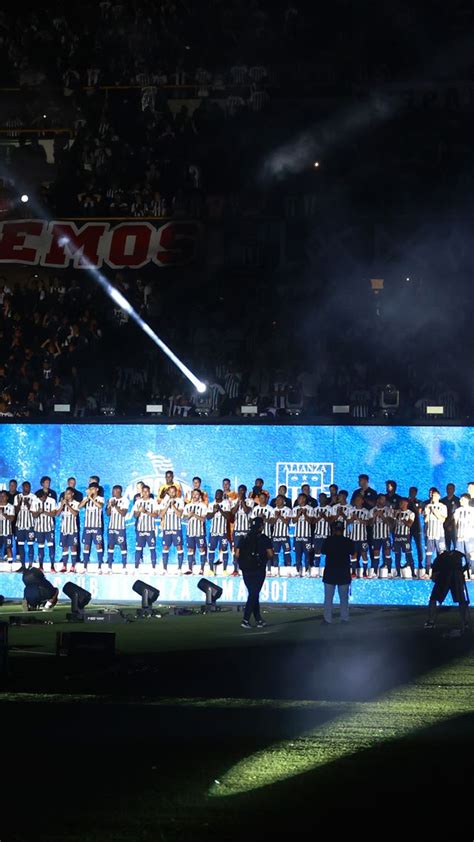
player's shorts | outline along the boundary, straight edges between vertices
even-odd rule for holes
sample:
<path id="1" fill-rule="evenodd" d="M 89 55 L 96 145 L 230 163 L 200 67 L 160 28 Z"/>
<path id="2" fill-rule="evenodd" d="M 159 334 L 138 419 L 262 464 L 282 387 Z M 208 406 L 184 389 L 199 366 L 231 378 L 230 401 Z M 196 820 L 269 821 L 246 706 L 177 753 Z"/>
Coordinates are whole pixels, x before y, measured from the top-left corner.
<path id="1" fill-rule="evenodd" d="M 406 555 L 412 551 L 411 541 L 406 538 L 396 538 L 395 536 L 394 540 L 393 547 L 395 554 L 400 554 L 402 553 Z"/>
<path id="2" fill-rule="evenodd" d="M 17 530 L 16 539 L 18 544 L 22 545 L 25 544 L 33 544 L 35 540 L 35 531 L 32 529 L 28 529 L 24 530 Z"/>
<path id="3" fill-rule="evenodd" d="M 355 549 L 355 554 L 359 555 L 362 554 L 367 554 L 369 547 L 368 542 L 366 541 L 354 541 Z"/>
<path id="4" fill-rule="evenodd" d="M 371 544 L 372 550 L 379 553 L 383 550 L 391 550 L 391 541 L 388 537 L 386 538 L 380 538 L 372 539 Z"/>
<path id="5" fill-rule="evenodd" d="M 188 553 L 193 553 L 198 550 L 202 554 L 206 552 L 206 541 L 205 537 L 199 537 L 187 536 L 187 547 Z"/>
<path id="6" fill-rule="evenodd" d="M 136 542 L 136 549 L 143 549 L 146 545 L 152 549 L 156 548 L 156 533 L 153 531 L 137 531 Z"/>
<path id="7" fill-rule="evenodd" d="M 441 538 L 435 539 L 427 538 L 426 543 L 426 555 L 437 555 L 446 550 L 446 544 L 444 536 Z"/>
<path id="8" fill-rule="evenodd" d="M 229 542 L 227 536 L 223 536 L 211 535 L 209 539 L 209 550 L 213 552 L 220 548 L 221 548 L 224 553 L 228 551 Z"/>
<path id="9" fill-rule="evenodd" d="M 36 541 L 40 547 L 47 546 L 55 546 L 55 534 L 53 530 L 49 531 L 43 532 L 36 532 Z"/>
<path id="10" fill-rule="evenodd" d="M 60 543 L 63 550 L 69 549 L 73 549 L 77 548 L 78 544 L 78 534 L 60 534 Z"/>
<path id="11" fill-rule="evenodd" d="M 183 544 L 183 539 L 182 530 L 163 530 L 163 549 L 169 550 L 173 546 L 177 548 L 178 550 L 182 548 Z"/>
<path id="12" fill-rule="evenodd" d="M 116 545 L 122 550 L 127 550 L 126 529 L 108 529 L 107 544 L 109 550 L 114 549 Z"/>
<path id="13" fill-rule="evenodd" d="M 103 531 L 99 528 L 91 528 L 85 527 L 83 530 L 82 539 L 83 543 L 87 546 L 91 546 L 94 544 L 101 549 L 104 543 Z"/>
<path id="14" fill-rule="evenodd" d="M 458 540 L 456 542 L 456 550 L 464 554 L 467 560 L 471 560 L 471 557 L 474 553 L 474 538 L 468 538 L 470 539 Z"/>
<path id="15" fill-rule="evenodd" d="M 323 537 L 315 537 L 313 540 L 313 548 L 316 555 L 321 555 L 323 545 L 327 538 Z"/>
<path id="16" fill-rule="evenodd" d="M 303 554 L 307 555 L 311 552 L 312 548 L 312 543 L 310 538 L 304 538 L 300 539 L 296 538 L 294 540 L 294 548 L 297 561 Z"/>
<path id="17" fill-rule="evenodd" d="M 12 547 L 12 536 L 10 535 L 0 535 L 0 553 L 5 553 L 7 549 L 11 549 Z"/>
<path id="18" fill-rule="evenodd" d="M 233 537 L 233 543 L 234 549 L 238 549 L 239 547 L 240 542 L 243 538 L 247 536 L 248 532 L 235 532 L 234 530 Z"/>
<path id="19" fill-rule="evenodd" d="M 277 557 L 280 553 L 282 549 L 285 555 L 291 553 L 291 547 L 289 539 L 274 539 L 273 542 L 273 551 Z"/>

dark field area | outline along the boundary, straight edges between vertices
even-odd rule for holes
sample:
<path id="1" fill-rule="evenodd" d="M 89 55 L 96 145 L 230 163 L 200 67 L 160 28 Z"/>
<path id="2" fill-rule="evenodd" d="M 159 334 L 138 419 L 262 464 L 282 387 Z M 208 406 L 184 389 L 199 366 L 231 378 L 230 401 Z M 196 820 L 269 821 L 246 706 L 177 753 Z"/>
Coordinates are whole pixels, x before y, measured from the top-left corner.
<path id="1" fill-rule="evenodd" d="M 355 838 L 473 839 L 471 796 L 474 779 L 474 664 L 472 638 L 455 636 L 458 618 L 454 610 L 441 611 L 435 631 L 423 631 L 424 611 L 380 608 L 353 609 L 349 626 L 321 627 L 319 610 L 268 611 L 266 630 L 242 631 L 239 613 L 228 610 L 212 615 L 172 616 L 102 628 L 116 633 L 116 658 L 103 665 L 55 657 L 55 639 L 57 630 L 97 630 L 96 626 L 65 625 L 62 606 L 53 612 L 54 624 L 10 628 L 10 671 L 1 695 L 3 805 L 0 840 L 168 840 L 314 837 L 324 832 L 332 840 L 348 834 Z M 12 613 L 12 606 L 3 606 L 2 619 Z"/>

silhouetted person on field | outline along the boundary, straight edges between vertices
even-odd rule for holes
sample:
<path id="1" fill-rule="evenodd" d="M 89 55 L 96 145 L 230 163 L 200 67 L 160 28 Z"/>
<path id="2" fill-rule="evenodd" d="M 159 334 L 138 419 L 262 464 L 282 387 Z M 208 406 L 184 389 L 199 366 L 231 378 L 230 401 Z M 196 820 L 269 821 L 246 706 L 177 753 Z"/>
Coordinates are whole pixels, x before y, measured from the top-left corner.
<path id="1" fill-rule="evenodd" d="M 333 534 L 324 541 L 321 551 L 326 557 L 323 579 L 325 596 L 323 617 L 322 624 L 332 624 L 332 609 L 336 587 L 339 595 L 341 622 L 349 622 L 349 611 L 348 604 L 351 579 L 351 557 L 355 551 L 355 544 L 351 539 L 344 536 L 344 523 L 336 521 L 333 528 Z"/>
<path id="2" fill-rule="evenodd" d="M 266 625 L 260 615 L 259 595 L 266 577 L 266 567 L 271 561 L 273 557 L 272 540 L 263 534 L 264 518 L 256 517 L 252 523 L 248 535 L 241 539 L 238 547 L 235 551 L 235 557 L 241 570 L 245 584 L 248 590 L 248 597 L 244 612 L 244 616 L 241 626 L 247 629 L 251 628 L 250 619 L 253 613 L 258 629 Z"/>
<path id="3" fill-rule="evenodd" d="M 438 555 L 432 565 L 432 577 L 435 583 L 430 596 L 428 619 L 425 624 L 425 628 L 434 628 L 437 604 L 442 604 L 449 592 L 453 601 L 458 604 L 461 617 L 461 632 L 472 631 L 471 619 L 469 612 L 469 598 L 464 573 L 469 571 L 470 567 L 463 553 L 456 550 L 446 550 Z"/>

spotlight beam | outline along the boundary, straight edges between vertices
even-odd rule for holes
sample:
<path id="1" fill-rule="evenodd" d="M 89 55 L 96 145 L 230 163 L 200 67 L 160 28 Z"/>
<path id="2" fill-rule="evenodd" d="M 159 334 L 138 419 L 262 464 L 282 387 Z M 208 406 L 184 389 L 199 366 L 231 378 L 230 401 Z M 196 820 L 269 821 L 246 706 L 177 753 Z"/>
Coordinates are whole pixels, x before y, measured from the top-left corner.
<path id="1" fill-rule="evenodd" d="M 111 284 L 104 275 L 83 256 L 82 260 L 85 268 L 101 287 L 108 296 L 112 300 L 143 330 L 194 386 L 199 393 L 204 393 L 206 390 L 206 386 L 165 343 L 141 317 L 122 293 Z M 69 246 L 70 242 L 69 238 L 63 237 L 58 241 L 60 246 Z"/>

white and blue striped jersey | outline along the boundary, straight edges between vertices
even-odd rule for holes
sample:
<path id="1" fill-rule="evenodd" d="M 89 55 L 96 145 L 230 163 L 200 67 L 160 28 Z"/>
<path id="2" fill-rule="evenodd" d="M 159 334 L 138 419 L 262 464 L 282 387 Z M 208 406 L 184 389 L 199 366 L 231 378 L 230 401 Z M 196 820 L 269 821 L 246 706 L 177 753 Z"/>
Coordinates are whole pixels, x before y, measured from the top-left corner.
<path id="1" fill-rule="evenodd" d="M 33 510 L 37 515 L 34 520 L 35 530 L 40 533 L 45 533 L 53 531 L 55 527 L 54 517 L 51 513 L 55 511 L 57 507 L 57 504 L 52 497 L 48 497 L 43 500 L 36 497 L 36 499 Z"/>
<path id="2" fill-rule="evenodd" d="M 227 537 L 227 521 L 222 512 L 217 509 L 218 504 L 215 501 L 209 504 L 208 510 L 208 514 L 213 516 L 211 521 L 210 536 Z M 231 507 L 230 501 L 226 499 L 223 499 L 220 504 L 222 511 L 229 512 Z"/>
<path id="3" fill-rule="evenodd" d="M 343 534 L 347 537 L 350 533 L 350 524 L 347 524 L 346 519 L 349 515 L 351 507 L 347 504 L 343 505 L 343 504 L 338 503 L 330 507 L 331 511 L 331 516 L 336 518 L 334 522 L 344 524 L 344 529 Z"/>
<path id="4" fill-rule="evenodd" d="M 84 524 L 85 528 L 97 529 L 103 527 L 103 513 L 102 508 L 99 508 L 93 501 L 89 499 L 85 507 L 85 519 Z M 104 503 L 104 498 L 98 496 L 94 498 L 98 503 Z"/>
<path id="5" fill-rule="evenodd" d="M 313 516 L 321 519 L 316 521 L 314 528 L 314 538 L 325 538 L 329 536 L 331 531 L 331 524 L 327 519 L 331 513 L 331 506 L 318 506 L 313 509 Z"/>
<path id="6" fill-rule="evenodd" d="M 274 512 L 273 539 L 276 540 L 287 540 L 289 536 L 288 531 L 289 527 L 289 523 L 285 522 L 282 518 L 286 518 L 290 519 L 292 515 L 292 510 L 288 507 L 284 506 L 280 508 L 275 507 Z"/>
<path id="7" fill-rule="evenodd" d="M 250 523 L 250 518 L 254 503 L 253 499 L 247 498 L 244 503 L 251 510 L 247 513 L 243 508 L 240 501 L 234 515 L 234 531 L 238 533 L 243 533 L 248 532 Z"/>
<path id="8" fill-rule="evenodd" d="M 261 517 L 264 521 L 264 526 L 263 533 L 268 537 L 272 538 L 272 533 L 273 523 L 272 523 L 274 512 L 273 508 L 267 504 L 263 506 L 258 504 L 254 506 L 250 515 L 251 520 L 253 520 L 257 517 Z"/>
<path id="9" fill-rule="evenodd" d="M 297 506 L 292 509 L 292 518 L 296 519 L 295 538 L 299 540 L 304 539 L 310 540 L 312 536 L 312 523 L 307 521 L 304 515 L 312 517 L 314 510 L 311 506 L 308 505 L 304 506 Z"/>
<path id="10" fill-rule="evenodd" d="M 138 532 L 151 532 L 155 530 L 156 518 L 151 516 L 159 511 L 156 501 L 150 498 L 146 500 L 139 498 L 135 503 L 133 510 L 134 515 L 138 514 L 137 523 L 137 528 Z"/>
<path id="11" fill-rule="evenodd" d="M 124 497 L 118 498 L 110 498 L 108 502 L 107 507 L 111 506 L 108 527 L 112 530 L 122 530 L 126 528 L 125 520 L 129 505 L 128 499 Z M 120 513 L 119 509 L 125 510 L 125 516 Z"/>
<path id="12" fill-rule="evenodd" d="M 72 499 L 67 505 L 74 510 L 75 514 L 71 513 L 68 508 L 63 508 L 60 515 L 60 532 L 64 535 L 75 535 L 78 530 L 78 517 L 79 503 Z"/>
<path id="13" fill-rule="evenodd" d="M 7 520 L 6 516 L 10 516 L 15 514 L 15 511 L 13 505 L 7 503 L 5 506 L 0 506 L 0 536 L 12 536 L 12 521 Z"/>
<path id="14" fill-rule="evenodd" d="M 372 525 L 372 536 L 374 540 L 378 540 L 390 538 L 394 513 L 391 507 L 386 506 L 384 507 L 374 507 L 370 512 L 370 521 Z M 390 522 L 384 522 L 384 518 L 391 518 Z"/>
<path id="15" fill-rule="evenodd" d="M 351 537 L 353 541 L 367 542 L 367 524 L 370 519 L 370 513 L 367 509 L 350 506 L 348 516 L 356 519 L 351 522 Z"/>
<path id="16" fill-rule="evenodd" d="M 397 539 L 409 539 L 411 532 L 411 527 L 415 518 L 415 514 L 409 510 L 405 511 L 398 510 L 394 512 L 395 521 L 394 536 Z"/>
<path id="17" fill-rule="evenodd" d="M 238 397 L 240 390 L 240 374 L 230 372 L 226 375 L 224 385 L 225 391 L 229 398 L 234 398 Z"/>
<path id="18" fill-rule="evenodd" d="M 16 526 L 17 530 L 32 530 L 34 527 L 34 522 L 32 513 L 37 499 L 35 495 L 31 493 L 27 495 L 21 493 L 15 494 L 14 503 L 15 509 L 19 507 L 16 520 Z"/>
<path id="19" fill-rule="evenodd" d="M 201 516 L 206 516 L 209 508 L 202 502 L 189 503 L 184 506 L 183 515 L 187 520 L 187 537 L 205 537 L 205 522 L 200 520 L 196 515 Z"/>
<path id="20" fill-rule="evenodd" d="M 456 536 L 458 541 L 465 541 L 474 539 L 474 508 L 470 507 L 460 507 L 454 511 L 453 517 L 456 529 Z"/>
<path id="21" fill-rule="evenodd" d="M 167 508 L 167 506 L 171 499 L 168 495 L 164 499 L 164 504 L 160 509 L 161 522 L 162 530 L 175 532 L 181 529 L 181 520 L 184 508 L 184 504 L 181 498 L 175 497 Z"/>
<path id="22" fill-rule="evenodd" d="M 447 517 L 448 513 L 447 508 L 443 503 L 440 502 L 436 503 L 428 503 L 424 510 L 424 514 L 426 527 L 426 535 L 427 539 L 438 540 L 444 538 L 444 521 Z M 435 513 L 442 516 L 441 520 L 436 517 Z"/>

